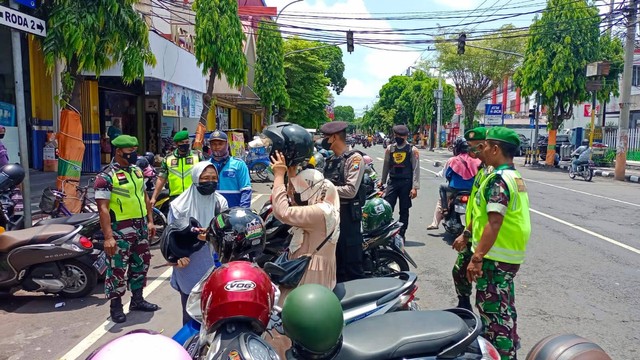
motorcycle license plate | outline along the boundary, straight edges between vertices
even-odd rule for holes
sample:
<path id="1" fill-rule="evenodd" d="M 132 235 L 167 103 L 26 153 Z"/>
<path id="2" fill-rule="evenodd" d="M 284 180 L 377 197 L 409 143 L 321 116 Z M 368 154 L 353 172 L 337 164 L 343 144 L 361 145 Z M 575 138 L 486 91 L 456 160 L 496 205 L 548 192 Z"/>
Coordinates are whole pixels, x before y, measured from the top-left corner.
<path id="1" fill-rule="evenodd" d="M 100 275 L 104 274 L 107 268 L 107 260 L 106 255 L 103 251 L 96 261 L 94 261 L 93 265 Z"/>
<path id="2" fill-rule="evenodd" d="M 394 238 L 394 245 L 399 249 L 403 251 L 404 251 L 404 243 L 403 239 L 400 235 L 396 235 Z"/>
<path id="3" fill-rule="evenodd" d="M 462 214 L 464 214 L 466 211 L 466 205 L 464 204 L 456 204 L 455 207 L 455 212 Z"/>

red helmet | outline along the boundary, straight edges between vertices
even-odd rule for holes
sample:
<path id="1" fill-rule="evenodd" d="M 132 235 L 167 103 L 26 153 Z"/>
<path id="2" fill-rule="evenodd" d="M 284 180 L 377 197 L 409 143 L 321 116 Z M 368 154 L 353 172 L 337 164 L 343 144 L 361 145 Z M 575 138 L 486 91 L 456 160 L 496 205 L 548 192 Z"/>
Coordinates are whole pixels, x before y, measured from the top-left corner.
<path id="1" fill-rule="evenodd" d="M 242 320 L 250 322 L 258 333 L 263 332 L 268 324 L 272 307 L 275 299 L 275 291 L 268 275 L 254 263 L 243 261 L 234 261 L 222 265 L 212 273 L 204 284 L 201 296 L 201 308 L 203 316 L 203 326 L 210 331 L 214 331 L 224 323 L 231 320 Z"/>

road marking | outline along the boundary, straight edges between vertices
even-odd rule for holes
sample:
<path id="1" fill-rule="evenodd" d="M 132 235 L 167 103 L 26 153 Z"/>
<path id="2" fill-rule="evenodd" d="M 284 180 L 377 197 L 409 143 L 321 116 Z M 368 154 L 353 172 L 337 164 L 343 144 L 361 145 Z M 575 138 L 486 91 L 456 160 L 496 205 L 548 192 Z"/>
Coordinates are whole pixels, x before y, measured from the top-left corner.
<path id="1" fill-rule="evenodd" d="M 592 231 L 571 223 L 552 216 L 533 209 L 529 210 L 534 213 L 542 216 L 567 226 L 585 233 L 620 247 L 640 255 L 640 249 L 635 248 L 607 237 L 599 234 Z"/>
<path id="2" fill-rule="evenodd" d="M 268 195 L 266 194 L 255 194 L 252 199 L 252 202 L 254 202 L 261 198 L 262 197 Z"/>
<path id="3" fill-rule="evenodd" d="M 421 169 L 429 172 L 435 175 L 439 174 L 438 173 L 438 172 L 433 171 L 429 169 L 422 167 L 420 167 Z"/>
<path id="4" fill-rule="evenodd" d="M 110 320 L 106 320 L 92 332 L 82 340 L 72 349 L 60 358 L 60 360 L 74 360 L 78 358 L 111 329 L 116 324 Z M 147 297 L 161 285 L 164 281 L 169 279 L 173 268 L 170 267 L 157 278 L 152 281 L 143 291 L 145 297 Z M 129 309 L 130 301 L 123 305 L 123 309 Z M 128 311 L 124 312 L 128 314 Z"/>
<path id="5" fill-rule="evenodd" d="M 384 159 L 380 157 L 376 157 L 377 160 L 380 161 L 384 161 Z"/>
<path id="6" fill-rule="evenodd" d="M 633 203 L 621 200 L 611 198 L 603 196 L 582 191 L 568 188 L 539 181 L 534 180 L 530 179 L 526 179 L 526 182 L 530 182 L 537 183 L 564 190 L 565 190 L 581 194 L 603 199 L 609 200 L 615 202 L 621 203 L 627 205 L 638 207 L 640 207 L 640 204 Z"/>

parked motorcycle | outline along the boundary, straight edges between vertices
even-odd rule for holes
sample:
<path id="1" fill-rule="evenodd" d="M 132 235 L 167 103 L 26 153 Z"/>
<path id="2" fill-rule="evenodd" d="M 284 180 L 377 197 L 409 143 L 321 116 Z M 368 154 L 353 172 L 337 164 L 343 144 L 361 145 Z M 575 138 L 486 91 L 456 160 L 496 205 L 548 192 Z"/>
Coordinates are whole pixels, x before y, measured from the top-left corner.
<path id="1" fill-rule="evenodd" d="M 569 177 L 575 180 L 576 176 L 580 176 L 586 181 L 591 181 L 593 177 L 594 167 L 595 169 L 595 163 L 590 160 L 585 164 L 581 164 L 576 166 L 576 171 L 573 171 L 573 166 L 569 166 Z"/>
<path id="2" fill-rule="evenodd" d="M 459 191 L 449 198 L 448 210 L 443 219 L 443 225 L 447 234 L 454 240 L 463 232 L 465 227 L 464 220 L 467 206 L 470 196 L 470 191 Z"/>
<path id="3" fill-rule="evenodd" d="M 24 230 L 6 231 L 0 235 L 0 292 L 11 293 L 21 289 L 27 291 L 59 294 L 69 298 L 77 298 L 86 296 L 95 288 L 97 281 L 97 274 L 94 268 L 102 265 L 91 261 L 87 255 L 92 251 L 93 246 L 89 239 L 80 235 L 81 226 L 76 227 L 65 225 L 54 224 L 43 226 L 35 227 Z"/>

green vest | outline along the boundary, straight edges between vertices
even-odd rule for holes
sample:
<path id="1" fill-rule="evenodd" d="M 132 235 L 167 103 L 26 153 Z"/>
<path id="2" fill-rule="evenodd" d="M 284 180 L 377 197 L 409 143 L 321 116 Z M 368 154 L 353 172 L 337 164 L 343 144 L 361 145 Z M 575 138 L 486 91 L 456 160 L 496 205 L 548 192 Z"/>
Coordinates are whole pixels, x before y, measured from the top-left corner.
<path id="1" fill-rule="evenodd" d="M 145 218 L 147 215 L 147 211 L 145 199 L 145 193 L 144 178 L 140 169 L 132 166 L 129 172 L 123 169 L 114 170 L 111 176 L 112 186 L 110 201 L 109 206 L 112 213 L 115 217 L 114 221 L 120 221 L 124 220 Z"/>
<path id="2" fill-rule="evenodd" d="M 170 196 L 175 196 L 179 195 L 192 185 L 192 177 L 191 173 L 194 165 L 199 162 L 199 156 L 191 152 L 187 157 L 177 157 L 174 153 L 165 159 L 168 171 L 168 179 L 170 194 Z"/>
<path id="3" fill-rule="evenodd" d="M 471 221 L 474 202 L 476 192 L 489 173 L 491 173 L 492 169 L 491 167 L 483 166 L 477 173 L 474 178 L 474 182 L 470 193 L 469 200 L 467 204 L 465 215 L 465 225 L 468 225 Z"/>
<path id="4" fill-rule="evenodd" d="M 524 262 L 527 243 L 529 239 L 531 231 L 528 194 L 523 179 L 517 170 L 503 169 L 496 171 L 489 175 L 481 185 L 475 195 L 475 203 L 473 207 L 472 242 L 472 248 L 474 252 L 480 240 L 485 227 L 488 222 L 486 191 L 488 185 L 493 177 L 500 175 L 507 185 L 510 197 L 506 213 L 494 244 L 484 257 L 491 260 L 514 264 L 520 264 Z"/>

